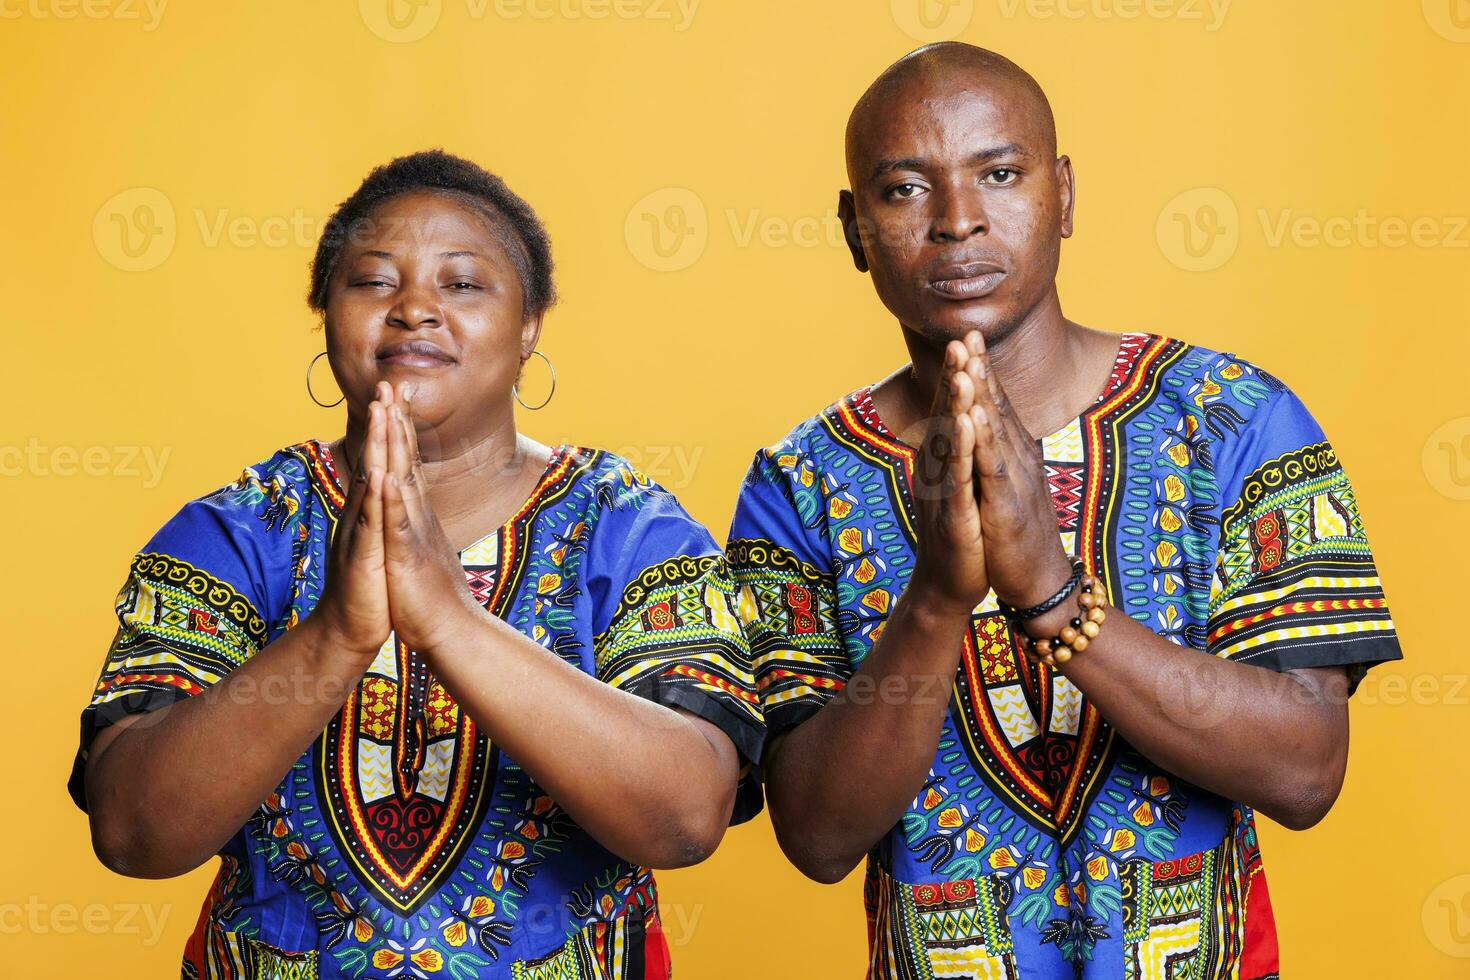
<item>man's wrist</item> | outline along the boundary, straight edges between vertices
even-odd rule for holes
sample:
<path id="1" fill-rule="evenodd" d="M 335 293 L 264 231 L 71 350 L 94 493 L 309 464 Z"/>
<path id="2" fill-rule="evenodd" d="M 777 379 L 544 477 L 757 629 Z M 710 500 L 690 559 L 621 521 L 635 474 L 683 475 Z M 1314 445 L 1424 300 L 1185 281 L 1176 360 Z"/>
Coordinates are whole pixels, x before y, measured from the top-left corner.
<path id="1" fill-rule="evenodd" d="M 916 573 L 901 599 L 911 614 L 926 624 L 941 626 L 960 620 L 968 621 L 972 615 L 976 604 L 955 596 L 936 586 L 928 578 Z"/>

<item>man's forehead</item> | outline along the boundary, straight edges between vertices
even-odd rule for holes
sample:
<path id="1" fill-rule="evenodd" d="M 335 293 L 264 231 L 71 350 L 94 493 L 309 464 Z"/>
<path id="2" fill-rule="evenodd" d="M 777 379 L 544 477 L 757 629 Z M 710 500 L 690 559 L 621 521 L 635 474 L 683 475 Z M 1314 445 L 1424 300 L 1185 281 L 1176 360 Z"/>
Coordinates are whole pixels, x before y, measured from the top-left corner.
<path id="1" fill-rule="evenodd" d="M 1034 107 L 1034 99 L 1010 86 L 967 80 L 947 86 L 910 87 L 883 95 L 855 117 L 849 147 L 850 162 L 866 166 L 883 160 L 929 153 L 968 155 L 1006 147 L 1025 156 L 1044 152 L 1048 122 Z"/>

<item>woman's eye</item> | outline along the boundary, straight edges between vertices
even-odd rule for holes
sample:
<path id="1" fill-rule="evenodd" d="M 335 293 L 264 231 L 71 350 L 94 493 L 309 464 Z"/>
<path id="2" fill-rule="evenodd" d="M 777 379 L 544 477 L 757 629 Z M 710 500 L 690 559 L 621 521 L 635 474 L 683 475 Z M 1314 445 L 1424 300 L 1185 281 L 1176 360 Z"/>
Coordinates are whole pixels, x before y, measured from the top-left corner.
<path id="1" fill-rule="evenodd" d="M 375 278 L 358 282 L 357 285 L 365 287 L 383 287 L 390 286 L 390 283 L 382 279 Z"/>
<path id="2" fill-rule="evenodd" d="M 456 281 L 449 284 L 449 288 L 459 291 L 478 288 L 478 284 L 468 281 Z"/>

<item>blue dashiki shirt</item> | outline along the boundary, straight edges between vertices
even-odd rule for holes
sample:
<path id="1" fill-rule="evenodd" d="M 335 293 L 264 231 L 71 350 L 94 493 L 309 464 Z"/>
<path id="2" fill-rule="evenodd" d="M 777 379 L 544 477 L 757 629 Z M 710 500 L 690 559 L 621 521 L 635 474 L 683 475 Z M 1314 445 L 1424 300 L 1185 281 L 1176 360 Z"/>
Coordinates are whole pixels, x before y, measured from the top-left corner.
<path id="1" fill-rule="evenodd" d="M 1023 657 L 991 595 L 975 611 L 932 766 L 915 801 L 868 859 L 865 892 L 872 978 L 1267 977 L 1277 972 L 1273 919 L 1251 809 L 1182 781 L 1130 748 L 1067 679 Z M 1280 381 L 1240 359 L 1155 335 L 1125 335 L 1107 388 L 1091 408 L 1040 442 L 1063 543 L 1103 582 L 1114 606 L 1182 647 L 1276 670 L 1346 664 L 1355 687 L 1368 665 L 1401 656 L 1352 489 L 1318 424 Z M 914 566 L 911 450 L 884 427 L 865 388 L 842 399 L 755 457 L 740 498 L 727 551 L 733 576 L 760 612 L 748 634 L 770 739 L 807 719 L 838 691 L 877 639 Z"/>
<path id="2" fill-rule="evenodd" d="M 666 978 L 670 971 L 652 874 L 601 847 L 465 714 L 415 653 L 390 638 L 335 717 L 226 847 L 183 961 L 185 978 L 367 977 Z M 716 544 L 668 493 L 610 453 L 563 446 L 556 449 L 530 499 L 510 521 L 459 554 L 471 592 L 490 610 L 560 657 L 616 687 L 699 715 L 725 730 L 747 761 L 759 760 L 763 729 L 731 586 Z M 83 719 L 81 743 L 69 788 L 83 810 L 85 749 L 98 729 L 129 713 L 158 709 L 204 690 L 313 611 L 344 492 L 323 444 L 309 442 L 284 449 L 218 491 L 186 505 L 138 554 L 116 603 L 120 626 Z M 759 786 L 744 778 L 733 820 L 746 820 L 760 810 Z"/>

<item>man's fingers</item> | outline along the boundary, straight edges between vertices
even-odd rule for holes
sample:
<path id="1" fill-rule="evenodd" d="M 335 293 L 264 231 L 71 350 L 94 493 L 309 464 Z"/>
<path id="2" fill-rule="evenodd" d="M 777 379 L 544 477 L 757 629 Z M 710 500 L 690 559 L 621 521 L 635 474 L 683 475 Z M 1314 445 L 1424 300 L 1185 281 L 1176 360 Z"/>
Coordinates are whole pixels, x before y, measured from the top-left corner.
<path id="1" fill-rule="evenodd" d="M 986 495 L 988 500 L 999 501 L 1004 495 L 996 493 L 986 494 L 986 486 L 994 482 L 1002 482 L 1009 476 L 1009 463 L 1004 446 L 997 433 L 996 421 L 991 408 L 983 405 L 976 405 L 971 409 L 970 419 L 974 429 L 974 464 L 981 477 L 981 492 Z"/>
<path id="2" fill-rule="evenodd" d="M 953 450 L 947 462 L 949 485 L 946 489 L 955 498 L 973 502 L 973 481 L 976 432 L 971 414 L 968 410 L 954 418 L 953 429 Z"/>
<path id="3" fill-rule="evenodd" d="M 949 376 L 949 398 L 946 407 L 946 414 L 952 418 L 956 418 L 967 413 L 975 398 L 976 388 L 972 375 L 966 370 L 959 370 Z"/>
<path id="4" fill-rule="evenodd" d="M 945 347 L 942 370 L 930 414 L 936 416 L 942 413 L 950 397 L 952 376 L 957 372 L 961 371 L 968 357 L 968 352 L 961 341 L 951 341 Z"/>

